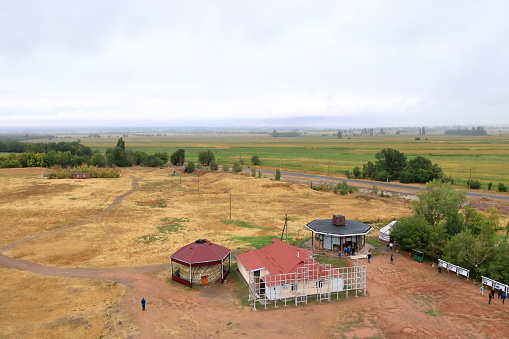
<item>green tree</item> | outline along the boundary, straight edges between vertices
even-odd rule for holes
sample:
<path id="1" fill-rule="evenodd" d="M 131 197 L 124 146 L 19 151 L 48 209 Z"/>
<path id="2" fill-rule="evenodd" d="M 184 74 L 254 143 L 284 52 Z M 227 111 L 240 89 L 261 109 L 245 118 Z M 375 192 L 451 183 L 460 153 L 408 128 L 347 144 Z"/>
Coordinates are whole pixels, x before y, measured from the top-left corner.
<path id="1" fill-rule="evenodd" d="M 494 248 L 494 244 L 492 240 L 486 237 L 475 235 L 469 230 L 465 230 L 451 238 L 444 247 L 444 260 L 451 262 L 457 265 L 471 270 L 477 268 L 488 259 Z"/>
<path id="2" fill-rule="evenodd" d="M 415 214 L 420 215 L 431 225 L 434 226 L 438 225 L 439 223 L 458 211 L 461 206 L 466 202 L 466 191 L 456 191 L 454 187 L 449 183 L 443 183 L 437 180 L 434 180 L 426 184 L 426 189 L 421 189 L 417 194 L 418 200 L 410 203 Z"/>
<path id="3" fill-rule="evenodd" d="M 498 191 L 501 192 L 507 192 L 507 188 L 505 184 L 501 183 L 499 183 L 498 186 Z"/>
<path id="4" fill-rule="evenodd" d="M 493 247 L 493 251 L 485 266 L 480 269 L 480 272 L 487 275 L 492 279 L 499 281 L 505 284 L 509 284 L 509 246 L 497 246 Z"/>
<path id="5" fill-rule="evenodd" d="M 338 131 L 337 136 L 339 139 L 342 139 L 343 135 L 344 134 L 340 131 Z"/>
<path id="6" fill-rule="evenodd" d="M 258 155 L 253 155 L 251 158 L 251 164 L 255 166 L 257 166 L 261 165 L 261 161 Z"/>
<path id="7" fill-rule="evenodd" d="M 362 173 L 359 166 L 355 166 L 353 169 L 353 174 L 355 179 L 360 179 L 362 175 Z"/>
<path id="8" fill-rule="evenodd" d="M 256 169 L 253 167 L 251 170 L 251 175 L 252 177 L 256 177 Z"/>
<path id="9" fill-rule="evenodd" d="M 400 245 L 402 249 L 409 251 L 413 249 L 422 251 L 433 257 L 440 257 L 447 237 L 444 227 L 438 226 L 433 226 L 425 219 L 420 215 L 413 215 L 411 216 L 399 219 L 399 222 L 394 225 L 391 231 L 391 235 Z"/>
<path id="10" fill-rule="evenodd" d="M 279 169 L 276 169 L 275 178 L 276 181 L 280 181 L 281 177 L 281 173 Z"/>
<path id="11" fill-rule="evenodd" d="M 185 150 L 183 149 L 179 149 L 173 153 L 170 157 L 170 161 L 173 165 L 177 166 L 181 166 L 184 164 L 185 160 Z"/>
<path id="12" fill-rule="evenodd" d="M 106 161 L 105 157 L 102 153 L 98 152 L 97 152 L 93 154 L 92 155 L 90 159 L 90 164 L 94 166 L 103 167 L 105 167 L 106 163 Z"/>
<path id="13" fill-rule="evenodd" d="M 208 151 L 200 151 L 198 156 L 199 160 L 199 164 L 200 163 L 204 165 L 209 166 L 211 162 L 215 160 L 215 156 L 213 152 L 210 150 L 206 150 Z"/>
<path id="14" fill-rule="evenodd" d="M 116 147 L 118 147 L 120 149 L 125 151 L 125 142 L 124 142 L 122 137 L 118 139 Z"/>
<path id="15" fill-rule="evenodd" d="M 442 169 L 436 164 L 432 165 L 432 161 L 422 156 L 418 156 L 408 161 L 407 165 L 401 173 L 400 176 L 400 181 L 403 183 L 425 183 L 437 179 L 441 178 L 443 176 Z"/>
<path id="16" fill-rule="evenodd" d="M 222 169 L 224 172 L 228 172 L 230 170 L 230 166 L 227 164 L 223 164 Z"/>
<path id="17" fill-rule="evenodd" d="M 401 152 L 391 148 L 384 148 L 374 156 L 377 158 L 376 165 L 378 170 L 377 173 L 383 172 L 387 173 L 387 179 L 390 181 L 399 179 L 401 173 L 407 164 L 406 160 L 406 156 Z M 375 175 L 375 179 L 377 179 Z"/>
<path id="18" fill-rule="evenodd" d="M 169 160 L 169 156 L 167 152 L 155 152 L 155 154 L 154 155 L 160 159 L 165 163 L 167 163 Z"/>

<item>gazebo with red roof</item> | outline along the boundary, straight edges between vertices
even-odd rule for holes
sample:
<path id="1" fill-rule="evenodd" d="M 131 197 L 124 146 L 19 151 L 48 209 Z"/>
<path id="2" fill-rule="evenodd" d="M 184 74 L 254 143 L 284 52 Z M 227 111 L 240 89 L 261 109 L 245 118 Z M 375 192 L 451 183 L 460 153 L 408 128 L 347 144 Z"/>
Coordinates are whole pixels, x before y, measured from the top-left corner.
<path id="1" fill-rule="evenodd" d="M 224 282 L 229 274 L 231 265 L 230 249 L 221 246 L 213 243 L 205 239 L 201 239 L 182 247 L 170 256 L 170 260 L 172 276 L 172 280 L 183 284 L 190 287 L 194 284 L 206 284 L 219 281 Z M 223 265 L 228 258 L 228 267 Z M 174 262 L 176 265 L 174 270 Z"/>

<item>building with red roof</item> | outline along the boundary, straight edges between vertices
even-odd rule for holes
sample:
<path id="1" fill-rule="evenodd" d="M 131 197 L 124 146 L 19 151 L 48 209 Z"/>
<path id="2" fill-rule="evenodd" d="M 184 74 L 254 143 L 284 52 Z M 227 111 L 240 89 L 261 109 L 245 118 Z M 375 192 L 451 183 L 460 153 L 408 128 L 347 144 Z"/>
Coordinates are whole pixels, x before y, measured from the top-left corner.
<path id="1" fill-rule="evenodd" d="M 331 269 L 330 265 L 323 266 L 313 259 L 313 255 L 309 250 L 284 243 L 275 237 L 271 244 L 259 249 L 249 252 L 236 255 L 239 271 L 249 285 L 254 286 L 251 290 L 256 289 L 254 298 L 265 298 L 269 300 L 291 298 L 297 295 L 306 295 L 318 294 L 324 291 L 328 293 L 342 291 L 344 282 L 341 275 L 336 269 Z"/>
<path id="2" fill-rule="evenodd" d="M 205 239 L 201 239 L 182 247 L 170 256 L 170 260 L 172 276 L 172 280 L 183 284 L 190 287 L 194 284 L 207 284 L 211 282 L 216 282 L 220 281 L 223 283 L 229 274 L 231 265 L 231 250 L 222 246 L 213 243 Z M 225 260 L 228 260 L 228 267 L 225 266 Z"/>

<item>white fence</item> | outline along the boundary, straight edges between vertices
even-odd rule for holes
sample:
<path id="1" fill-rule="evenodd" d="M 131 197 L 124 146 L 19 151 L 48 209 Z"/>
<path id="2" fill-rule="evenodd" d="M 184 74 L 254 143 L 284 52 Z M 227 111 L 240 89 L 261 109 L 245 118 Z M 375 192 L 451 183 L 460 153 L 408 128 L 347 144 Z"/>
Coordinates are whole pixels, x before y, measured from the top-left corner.
<path id="1" fill-rule="evenodd" d="M 469 279 L 469 272 L 471 271 L 453 264 L 452 264 L 440 259 L 438 259 L 438 265 L 448 270 L 449 271 L 455 272 L 458 275 L 466 276 L 467 278 L 467 282 Z"/>
<path id="2" fill-rule="evenodd" d="M 493 288 L 501 290 L 505 293 L 507 294 L 509 291 L 509 286 L 496 281 L 486 277 L 482 276 L 482 284 L 485 285 L 489 286 Z"/>

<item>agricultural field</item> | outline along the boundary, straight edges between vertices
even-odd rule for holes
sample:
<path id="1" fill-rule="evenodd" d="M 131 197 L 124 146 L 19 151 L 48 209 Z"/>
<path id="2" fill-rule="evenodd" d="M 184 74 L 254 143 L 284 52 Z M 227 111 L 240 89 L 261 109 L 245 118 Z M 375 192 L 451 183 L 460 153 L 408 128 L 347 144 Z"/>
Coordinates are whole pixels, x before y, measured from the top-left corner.
<path id="1" fill-rule="evenodd" d="M 186 149 L 186 160 L 197 162 L 199 151 L 213 149 L 218 164 L 231 163 L 241 160 L 248 164 L 252 155 L 259 155 L 263 166 L 306 172 L 343 176 L 346 170 L 352 171 L 353 167 L 362 165 L 368 161 L 375 161 L 375 154 L 383 148 L 393 148 L 402 152 L 410 158 L 420 155 L 425 156 L 442 168 L 446 176 L 451 176 L 459 186 L 465 186 L 469 179 L 481 181 L 483 189 L 487 189 L 488 182 L 493 182 L 494 189 L 499 182 L 509 185 L 509 136 L 505 134 L 480 137 L 469 137 L 434 135 L 419 136 L 414 134 L 365 136 L 354 136 L 338 139 L 333 132 L 325 133 L 310 132 L 300 137 L 281 137 L 275 138 L 265 134 L 230 133 L 190 134 L 161 134 L 141 135 L 131 134 L 124 138 L 127 148 L 144 151 L 150 153 L 165 151 L 171 153 L 180 148 Z M 94 149 L 104 151 L 109 147 L 114 147 L 120 135 L 111 134 L 89 139 L 87 135 L 69 135 L 65 140 L 73 140 L 80 139 L 82 143 Z M 415 140 L 418 136 L 422 140 Z M 44 142 L 50 140 L 36 140 Z"/>
<path id="2" fill-rule="evenodd" d="M 180 337 L 190 338 L 219 337 L 322 338 L 327 337 L 352 338 L 445 338 L 459 336 L 501 338 L 506 336 L 508 310 L 498 301 L 491 305 L 478 294 L 478 285 L 465 281 L 453 274 L 436 275 L 436 268 L 413 261 L 404 253 L 396 253 L 396 265 L 389 264 L 389 253 L 376 240 L 376 231 L 390 220 L 411 214 L 408 200 L 361 193 L 344 196 L 311 190 L 307 185 L 293 184 L 232 173 L 208 172 L 182 176 L 169 176 L 166 169 L 134 167 L 123 169 L 121 178 L 76 180 L 70 179 L 50 180 L 42 177 L 45 168 L 0 169 L 0 271 L 2 275 L 0 338 L 47 338 L 62 337 L 85 338 L 157 338 Z M 271 308 L 254 312 L 247 301 L 247 286 L 234 271 L 224 284 L 189 288 L 169 280 L 169 255 L 182 246 L 202 237 L 232 250 L 233 255 L 268 244 L 273 237 L 280 237 L 285 215 L 288 215 L 289 238 L 303 246 L 310 234 L 303 225 L 313 220 L 327 218 L 340 213 L 346 217 L 371 223 L 375 228 L 369 239 L 375 255 L 368 267 L 367 295 L 321 303 L 311 300 L 308 305 Z M 337 265 L 353 265 L 350 259 L 339 260 L 333 255 L 323 261 Z M 148 301 L 147 310 L 142 313 L 139 301 L 143 295 Z"/>

